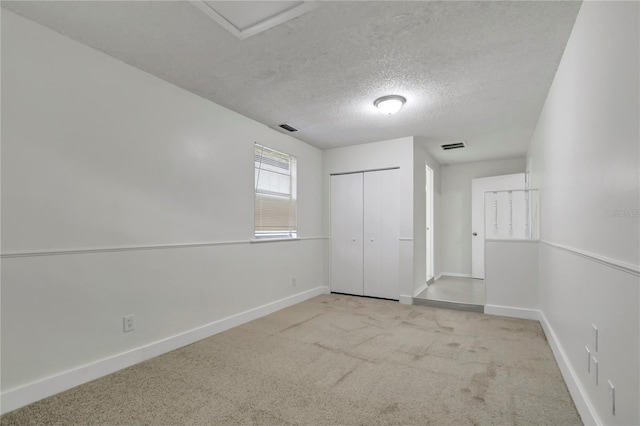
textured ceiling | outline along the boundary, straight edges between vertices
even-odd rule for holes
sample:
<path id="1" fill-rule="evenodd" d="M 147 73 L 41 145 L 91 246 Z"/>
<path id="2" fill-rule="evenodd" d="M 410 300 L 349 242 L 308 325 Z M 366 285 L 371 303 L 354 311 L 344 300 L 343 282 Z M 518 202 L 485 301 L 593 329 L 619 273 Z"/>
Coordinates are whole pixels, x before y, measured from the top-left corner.
<path id="1" fill-rule="evenodd" d="M 323 149 L 408 136 L 419 136 L 440 162 L 449 163 L 523 156 L 581 4 L 577 2 L 459 2 L 393 1 L 319 2 L 317 9 L 244 40 L 237 39 L 188 2 L 154 1 L 46 1 L 2 2 L 2 6 L 183 88 L 272 127 L 284 121 L 300 129 L 295 137 Z M 394 116 L 384 116 L 372 106 L 376 97 L 395 93 L 408 98 L 405 107 Z M 466 140 L 468 149 L 441 153 L 439 144 Z"/>

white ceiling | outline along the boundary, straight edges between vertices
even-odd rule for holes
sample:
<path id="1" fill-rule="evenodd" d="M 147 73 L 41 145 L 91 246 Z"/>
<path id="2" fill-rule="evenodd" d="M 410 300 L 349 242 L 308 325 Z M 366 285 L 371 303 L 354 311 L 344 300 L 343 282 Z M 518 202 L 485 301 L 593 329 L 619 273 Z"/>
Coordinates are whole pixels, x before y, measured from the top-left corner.
<path id="1" fill-rule="evenodd" d="M 272 127 L 285 122 L 301 130 L 292 135 L 321 149 L 417 135 L 442 164 L 523 156 L 531 136 L 581 3 L 569 1 L 496 2 L 358 1 L 319 2 L 314 10 L 240 41 L 187 1 L 150 1 L 3 1 L 2 6 L 183 88 Z M 395 93 L 408 99 L 404 108 L 394 116 L 384 116 L 372 106 L 376 97 Z M 438 144 L 467 141 L 467 149 L 442 152 Z"/>

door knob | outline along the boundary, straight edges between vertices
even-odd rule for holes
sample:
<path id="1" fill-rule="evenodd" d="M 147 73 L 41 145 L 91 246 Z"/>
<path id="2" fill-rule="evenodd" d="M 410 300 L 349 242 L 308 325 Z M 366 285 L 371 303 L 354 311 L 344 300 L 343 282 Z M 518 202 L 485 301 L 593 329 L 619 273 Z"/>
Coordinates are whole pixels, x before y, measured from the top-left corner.
<path id="1" fill-rule="evenodd" d="M 356 238 L 353 238 L 352 241 L 355 242 L 356 240 Z"/>
<path id="2" fill-rule="evenodd" d="M 370 241 L 373 242 L 374 242 L 374 238 L 371 238 Z"/>
<path id="3" fill-rule="evenodd" d="M 473 236 L 477 236 L 477 233 L 475 232 L 472 233 Z"/>

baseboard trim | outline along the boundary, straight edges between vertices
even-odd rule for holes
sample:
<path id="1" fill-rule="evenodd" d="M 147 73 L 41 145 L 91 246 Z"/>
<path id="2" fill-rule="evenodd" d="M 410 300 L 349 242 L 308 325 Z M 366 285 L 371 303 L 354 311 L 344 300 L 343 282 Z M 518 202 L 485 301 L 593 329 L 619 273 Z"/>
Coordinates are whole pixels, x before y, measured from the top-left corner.
<path id="1" fill-rule="evenodd" d="M 590 401 L 585 390 L 581 384 L 564 351 L 555 332 L 548 321 L 544 313 L 539 310 L 518 308 L 494 305 L 485 305 L 485 314 L 487 314 L 533 320 L 537 320 L 540 323 L 558 366 L 572 398 L 581 417 L 582 422 L 586 425 L 601 425 L 603 424 Z"/>
<path id="2" fill-rule="evenodd" d="M 428 283 L 426 283 L 414 291 L 414 295 L 413 296 L 414 298 L 418 296 L 417 295 L 421 293 L 428 288 Z"/>
<path id="3" fill-rule="evenodd" d="M 43 379 L 2 392 L 1 397 L 0 415 L 50 396 L 115 372 L 122 369 L 187 345 L 272 313 L 322 294 L 329 294 L 329 288 L 325 286 L 321 286 L 232 315 L 210 323 L 158 341 L 78 367 Z"/>
<path id="4" fill-rule="evenodd" d="M 539 311 L 539 320 L 556 360 L 571 396 L 581 417 L 582 422 L 586 425 L 601 425 L 603 424 L 590 401 L 585 390 L 581 384 L 563 349 L 555 332 L 542 311 Z"/>
<path id="5" fill-rule="evenodd" d="M 402 304 L 406 304 L 410 305 L 413 304 L 413 296 L 409 295 L 400 295 L 399 300 L 400 303 Z"/>
<path id="6" fill-rule="evenodd" d="M 434 282 L 440 279 L 443 275 L 444 274 L 440 273 L 436 275 L 433 280 Z"/>
<path id="7" fill-rule="evenodd" d="M 540 311 L 533 309 L 520 308 L 504 306 L 496 305 L 486 304 L 484 310 L 485 314 L 500 316 L 510 317 L 522 319 L 533 320 L 539 320 L 540 316 Z"/>
<path id="8" fill-rule="evenodd" d="M 439 278 L 443 276 L 457 277 L 466 278 L 472 278 L 472 275 L 470 274 L 465 274 L 449 272 L 442 272 L 439 276 Z"/>

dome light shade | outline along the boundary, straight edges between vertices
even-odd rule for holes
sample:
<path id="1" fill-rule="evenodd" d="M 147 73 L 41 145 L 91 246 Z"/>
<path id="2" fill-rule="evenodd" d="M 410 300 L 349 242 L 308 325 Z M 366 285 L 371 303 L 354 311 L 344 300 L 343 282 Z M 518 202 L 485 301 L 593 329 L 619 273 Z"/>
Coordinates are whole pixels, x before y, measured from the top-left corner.
<path id="1" fill-rule="evenodd" d="M 391 95 L 385 96 L 379 98 L 374 101 L 374 105 L 382 112 L 387 115 L 391 115 L 399 111 L 406 101 L 404 97 L 397 95 Z"/>

